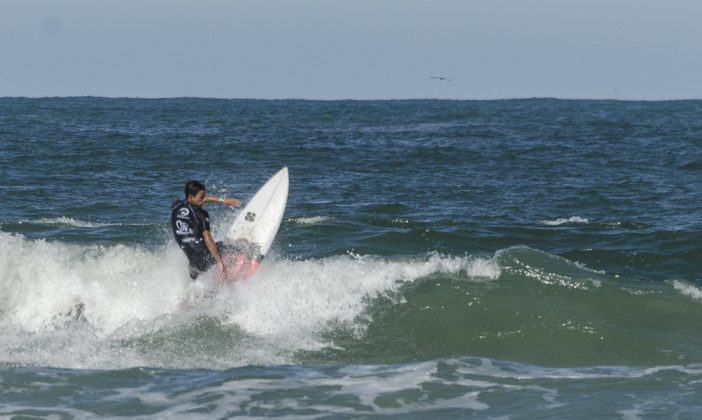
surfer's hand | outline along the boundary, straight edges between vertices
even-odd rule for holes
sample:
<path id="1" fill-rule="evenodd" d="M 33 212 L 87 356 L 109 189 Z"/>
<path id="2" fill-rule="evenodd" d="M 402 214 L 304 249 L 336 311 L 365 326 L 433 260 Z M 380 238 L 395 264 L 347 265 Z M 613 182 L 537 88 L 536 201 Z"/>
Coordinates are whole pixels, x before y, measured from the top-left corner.
<path id="1" fill-rule="evenodd" d="M 225 281 L 227 277 L 227 272 L 223 262 L 220 261 L 217 265 L 218 265 L 218 276 L 220 280 L 221 281 Z"/>
<path id="2" fill-rule="evenodd" d="M 226 205 L 230 207 L 239 207 L 241 203 L 240 204 L 240 200 L 232 198 L 225 198 L 223 202 Z"/>

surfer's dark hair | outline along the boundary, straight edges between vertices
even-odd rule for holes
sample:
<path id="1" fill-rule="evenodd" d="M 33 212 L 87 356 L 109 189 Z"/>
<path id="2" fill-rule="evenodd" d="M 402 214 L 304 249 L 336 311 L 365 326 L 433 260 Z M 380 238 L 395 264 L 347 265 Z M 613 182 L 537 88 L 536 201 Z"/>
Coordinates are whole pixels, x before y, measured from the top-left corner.
<path id="1" fill-rule="evenodd" d="M 185 196 L 186 200 L 188 196 L 192 195 L 196 195 L 200 192 L 198 191 L 203 191 L 207 189 L 205 187 L 201 182 L 192 180 L 186 183 L 184 188 Z"/>

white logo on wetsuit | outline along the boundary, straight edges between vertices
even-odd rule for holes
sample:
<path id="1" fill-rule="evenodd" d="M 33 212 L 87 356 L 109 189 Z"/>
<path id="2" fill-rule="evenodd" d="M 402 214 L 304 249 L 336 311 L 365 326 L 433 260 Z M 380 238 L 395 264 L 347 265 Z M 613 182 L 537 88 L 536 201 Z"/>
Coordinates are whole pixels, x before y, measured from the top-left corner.
<path id="1" fill-rule="evenodd" d="M 176 220 L 176 229 L 175 233 L 182 236 L 185 235 L 192 235 L 193 231 L 192 230 L 188 224 L 179 220 Z"/>
<path id="2" fill-rule="evenodd" d="M 186 207 L 180 209 L 178 214 L 178 218 L 182 218 L 187 219 L 190 213 L 188 209 L 188 208 L 184 208 Z"/>

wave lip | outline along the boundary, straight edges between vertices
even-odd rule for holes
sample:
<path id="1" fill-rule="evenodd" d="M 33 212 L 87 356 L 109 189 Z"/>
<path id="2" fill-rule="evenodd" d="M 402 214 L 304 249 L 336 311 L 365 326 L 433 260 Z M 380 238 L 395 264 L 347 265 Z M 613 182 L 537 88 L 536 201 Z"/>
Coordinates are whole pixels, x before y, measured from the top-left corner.
<path id="1" fill-rule="evenodd" d="M 679 280 L 673 280 L 672 283 L 673 287 L 682 294 L 693 298 L 693 299 L 702 301 L 702 288 L 699 287 L 685 281 Z"/>

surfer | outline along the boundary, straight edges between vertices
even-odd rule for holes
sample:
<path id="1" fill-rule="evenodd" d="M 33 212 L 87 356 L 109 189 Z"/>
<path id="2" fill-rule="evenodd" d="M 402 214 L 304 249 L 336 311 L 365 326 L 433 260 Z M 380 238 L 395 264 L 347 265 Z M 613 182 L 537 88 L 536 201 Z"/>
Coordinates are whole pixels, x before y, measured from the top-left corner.
<path id="1" fill-rule="evenodd" d="M 231 207 L 239 207 L 241 203 L 239 199 L 207 195 L 205 186 L 197 181 L 190 181 L 185 184 L 185 199 L 175 201 L 172 205 L 171 224 L 176 241 L 189 260 L 189 272 L 191 279 L 195 280 L 200 274 L 206 271 L 216 264 L 218 268 L 220 276 L 226 277 L 226 270 L 218 246 L 214 241 L 210 231 L 209 214 L 201 207 L 207 203 L 219 202 Z"/>

